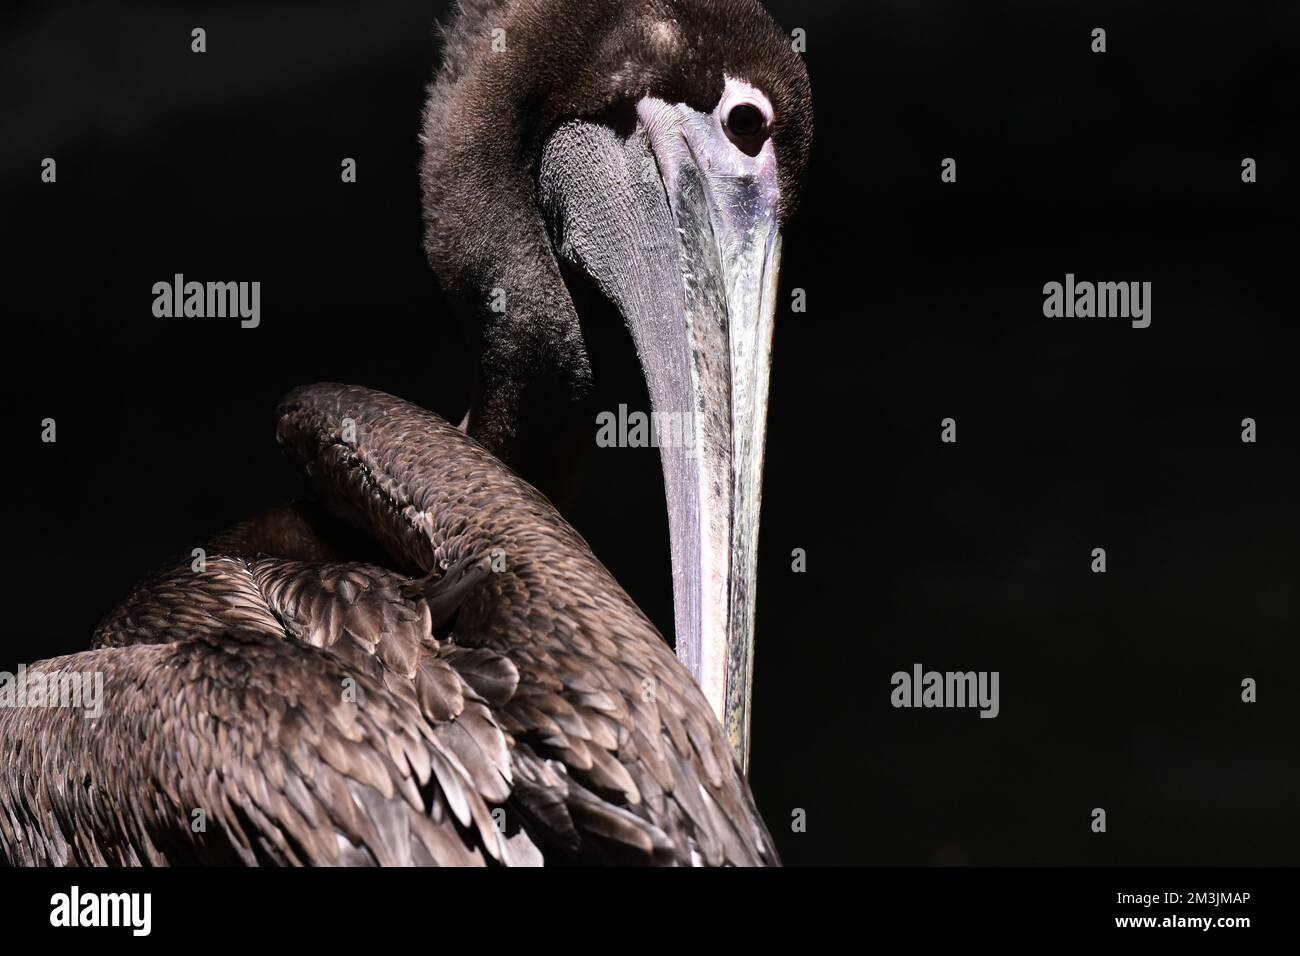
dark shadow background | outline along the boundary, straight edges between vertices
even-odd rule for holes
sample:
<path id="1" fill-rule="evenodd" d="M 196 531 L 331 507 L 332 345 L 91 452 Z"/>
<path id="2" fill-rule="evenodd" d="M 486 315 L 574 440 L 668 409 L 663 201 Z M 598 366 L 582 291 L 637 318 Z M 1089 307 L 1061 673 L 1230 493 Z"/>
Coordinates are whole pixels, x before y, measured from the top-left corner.
<path id="1" fill-rule="evenodd" d="M 806 29 L 818 135 L 804 215 L 786 242 L 785 286 L 807 290 L 808 312 L 780 316 L 775 352 L 760 569 L 753 788 L 788 863 L 1295 863 L 1299 858 L 1297 420 L 1295 90 L 1300 15 L 1294 5 L 1158 5 L 892 0 L 886 3 L 768 3 L 779 23 Z M 84 648 L 97 618 L 164 557 L 300 489 L 273 440 L 275 403 L 293 385 L 328 379 L 380 387 L 458 419 L 468 395 L 471 365 L 421 252 L 416 135 L 425 86 L 436 63 L 435 2 L 259 3 L 7 3 L 0 35 L 0 217 L 5 239 L 6 595 L 0 669 Z M 648 614 L 671 632 L 670 575 L 658 462 L 652 450 L 598 454 L 572 521 Z M 889 675 L 918 661 L 928 668 L 1000 670 L 1002 715 L 891 709 Z M 262 281 L 262 324 L 153 318 L 151 285 L 173 275 Z M 1141 331 L 1118 319 L 1044 319 L 1041 286 L 1069 271 L 1081 279 L 1153 281 L 1153 326 Z M 645 405 L 627 335 L 611 327 L 596 342 L 603 401 Z M 208 54 L 189 53 L 191 27 L 208 29 Z M 43 156 L 58 159 L 58 185 L 38 181 Z M 338 182 L 343 156 L 358 159 L 359 183 Z M 1092 27 L 1107 28 L 1109 53 L 1088 52 Z M 942 157 L 958 159 L 958 184 L 939 183 Z M 1090 550 L 1107 548 L 1109 573 L 1090 574 Z M 1258 160 L 1259 183 L 1240 183 L 1241 157 Z M 1244 676 L 1259 680 L 1259 703 L 1239 702 Z M 40 444 L 39 422 L 57 418 L 58 444 Z M 957 418 L 959 443 L 939 443 L 943 417 Z M 1258 444 L 1238 440 L 1244 416 L 1259 421 Z M 1105 836 L 1088 830 L 1096 806 L 1110 815 Z M 791 809 L 807 810 L 807 833 L 790 833 Z M 794 547 L 807 549 L 808 573 L 790 572 Z"/>

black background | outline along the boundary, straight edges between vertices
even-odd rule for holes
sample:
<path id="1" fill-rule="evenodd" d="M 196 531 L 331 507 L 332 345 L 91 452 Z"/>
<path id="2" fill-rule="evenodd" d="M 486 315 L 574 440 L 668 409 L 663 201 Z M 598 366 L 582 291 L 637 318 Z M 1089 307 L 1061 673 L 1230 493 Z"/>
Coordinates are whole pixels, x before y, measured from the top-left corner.
<path id="1" fill-rule="evenodd" d="M 808 312 L 780 315 L 775 346 L 760 563 L 752 787 L 788 863 L 1282 863 L 1300 859 L 1300 746 L 1297 742 L 1298 605 L 1296 363 L 1296 70 L 1300 15 L 1295 5 L 890 2 L 864 4 L 768 3 L 780 24 L 806 29 L 817 133 L 803 216 L 787 236 L 784 285 L 807 290 Z M 458 420 L 469 392 L 471 363 L 422 255 L 417 175 L 419 110 L 437 58 L 435 3 L 261 3 L 6 4 L 0 40 L 0 219 L 5 234 L 6 598 L 0 669 L 84 648 L 97 618 L 163 558 L 300 489 L 273 441 L 275 403 L 295 384 L 332 379 L 383 388 Z M 671 633 L 671 593 L 658 461 L 652 450 L 597 454 L 571 520 L 661 629 Z M 920 661 L 928 668 L 1001 671 L 1001 716 L 891 709 L 889 675 Z M 262 324 L 153 318 L 151 285 L 174 275 L 262 281 Z M 1070 272 L 1082 279 L 1153 282 L 1153 323 L 1042 317 L 1042 285 Z M 627 335 L 611 327 L 593 344 L 604 398 L 644 406 Z M 940 419 L 957 418 L 959 443 L 940 444 Z M 1107 548 L 1108 574 L 1089 573 L 1091 548 Z M 358 159 L 358 184 L 339 183 L 343 156 Z M 39 182 L 42 157 L 58 159 L 58 184 Z M 1240 182 L 1241 157 L 1259 161 L 1259 183 Z M 192 27 L 208 30 L 208 53 L 189 53 Z M 1107 28 L 1109 53 L 1088 51 L 1094 26 Z M 1090 811 L 1106 807 L 1110 832 L 1090 833 Z M 940 183 L 939 161 L 957 158 L 958 183 Z M 58 444 L 38 441 L 44 417 L 57 418 Z M 1239 701 L 1245 676 L 1259 680 L 1259 703 Z M 1245 416 L 1259 421 L 1258 444 L 1239 441 Z M 807 833 L 790 833 L 791 809 L 807 810 Z M 794 547 L 807 549 L 807 573 L 790 572 Z"/>

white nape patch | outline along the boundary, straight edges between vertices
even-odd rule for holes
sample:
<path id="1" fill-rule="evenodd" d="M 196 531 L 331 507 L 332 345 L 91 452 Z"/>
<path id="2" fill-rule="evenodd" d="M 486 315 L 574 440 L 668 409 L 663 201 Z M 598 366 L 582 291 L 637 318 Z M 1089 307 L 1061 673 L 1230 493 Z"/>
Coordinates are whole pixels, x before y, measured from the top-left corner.
<path id="1" fill-rule="evenodd" d="M 659 20 L 649 24 L 647 31 L 650 49 L 657 55 L 663 57 L 669 57 L 675 54 L 681 46 L 681 38 L 679 30 L 674 22 Z"/>

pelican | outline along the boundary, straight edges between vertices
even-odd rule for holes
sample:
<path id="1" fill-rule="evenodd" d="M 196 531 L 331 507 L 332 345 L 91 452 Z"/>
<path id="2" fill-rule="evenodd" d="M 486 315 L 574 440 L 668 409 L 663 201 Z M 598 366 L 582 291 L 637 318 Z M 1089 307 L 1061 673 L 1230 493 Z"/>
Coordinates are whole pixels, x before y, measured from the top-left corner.
<path id="1" fill-rule="evenodd" d="M 423 114 L 421 179 L 428 256 L 479 360 L 471 404 L 459 427 L 395 397 L 357 386 L 323 383 L 294 390 L 278 408 L 277 438 L 305 474 L 311 496 L 240 523 L 145 580 L 95 628 L 91 650 L 35 664 L 23 674 L 26 700 L 0 708 L 0 856 L 14 864 L 528 865 L 579 862 L 680 865 L 771 865 L 780 861 L 746 782 L 760 482 L 781 228 L 794 210 L 812 136 L 808 75 L 788 39 L 753 0 L 463 0 L 444 34 L 444 54 Z M 562 490 L 568 460 L 560 450 L 592 440 L 591 369 L 582 331 L 590 301 L 608 302 L 622 318 L 636 347 L 654 413 L 686 415 L 693 438 L 661 450 L 673 572 L 676 654 L 537 486 Z M 59 697 L 100 686 L 94 714 Z"/>

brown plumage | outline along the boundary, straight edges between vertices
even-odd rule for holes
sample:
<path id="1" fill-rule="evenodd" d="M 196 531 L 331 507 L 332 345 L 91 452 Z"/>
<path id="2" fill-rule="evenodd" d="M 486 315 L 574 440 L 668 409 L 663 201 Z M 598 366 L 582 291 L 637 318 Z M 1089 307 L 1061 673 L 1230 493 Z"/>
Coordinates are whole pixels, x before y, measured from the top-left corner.
<path id="1" fill-rule="evenodd" d="M 563 490 L 563 482 L 549 474 L 555 446 L 575 443 L 563 424 L 587 416 L 573 411 L 590 389 L 591 369 L 577 309 L 564 282 L 536 198 L 536 172 L 544 142 L 564 119 L 605 117 L 647 94 L 709 110 L 718 102 L 726 73 L 756 84 L 772 98 L 777 118 L 772 137 L 779 159 L 782 221 L 794 215 L 811 148 L 812 112 L 808 73 L 789 39 L 755 0 L 460 0 L 456 20 L 445 30 L 443 63 L 430 92 L 421 133 L 425 148 L 421 171 L 427 252 L 442 287 L 458 308 L 479 363 L 475 397 L 468 424 L 472 435 L 550 494 Z M 485 308 L 495 290 L 508 285 L 508 309 L 499 312 Z"/>
<path id="2" fill-rule="evenodd" d="M 279 438 L 297 454 L 330 508 L 368 525 L 402 567 L 429 572 L 414 578 L 374 565 L 268 556 L 267 546 L 326 554 L 307 512 L 288 508 L 219 537 L 201 572 L 187 559 L 143 584 L 97 628 L 92 651 L 40 664 L 37 671 L 101 671 L 105 676 L 104 715 L 93 720 L 69 708 L 0 710 L 0 737 L 9 753 L 0 774 L 0 842 L 9 861 L 28 864 L 181 862 L 459 864 L 559 861 L 751 864 L 775 861 L 772 845 L 721 731 L 697 687 L 646 618 L 548 501 L 455 427 L 394 397 L 357 387 L 318 385 L 297 391 L 282 405 Z M 355 444 L 343 440 L 344 418 L 355 424 Z M 206 817 L 206 832 L 191 830 L 196 809 Z"/>
<path id="3" fill-rule="evenodd" d="M 555 425 L 585 391 L 590 370 L 578 322 L 536 197 L 539 150 L 563 119 L 598 117 L 641 96 L 663 97 L 707 111 L 718 101 L 724 71 L 767 89 L 778 118 L 770 135 L 780 158 L 782 220 L 794 204 L 812 130 L 806 73 L 783 35 L 752 0 L 648 0 L 465 0 L 453 25 L 425 118 L 424 206 L 430 258 L 465 317 L 481 366 L 468 428 L 483 444 L 425 410 L 369 389 L 327 384 L 297 390 L 281 405 L 278 434 L 313 485 L 314 500 L 272 510 L 214 537 L 197 568 L 189 554 L 143 582 L 96 628 L 91 651 L 37 664 L 28 676 L 102 675 L 104 713 L 93 720 L 76 708 L 0 707 L 0 858 L 19 864 L 527 864 L 562 862 L 759 865 L 777 862 L 775 850 L 725 735 L 702 692 L 661 636 L 550 502 L 496 456 L 533 475 L 538 449 L 554 460 Z M 510 309 L 498 314 L 484 303 L 502 276 L 510 276 Z M 504 29 L 509 55 L 489 51 L 497 27 Z"/>

